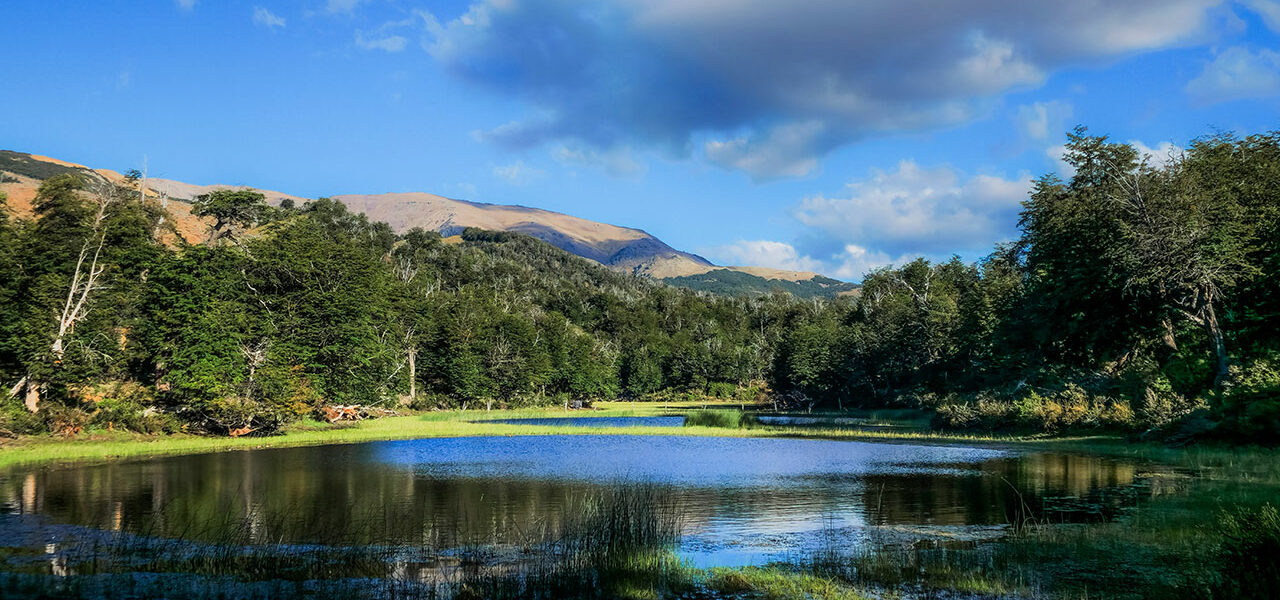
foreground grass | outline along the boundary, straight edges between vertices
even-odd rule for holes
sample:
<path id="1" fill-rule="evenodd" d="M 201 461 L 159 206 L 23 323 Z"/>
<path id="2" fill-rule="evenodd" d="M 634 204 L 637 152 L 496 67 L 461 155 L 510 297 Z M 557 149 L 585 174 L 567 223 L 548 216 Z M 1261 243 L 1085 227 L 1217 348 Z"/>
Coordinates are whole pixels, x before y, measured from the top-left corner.
<path id="1" fill-rule="evenodd" d="M 837 579 L 775 567 L 746 567 L 741 569 L 716 568 L 709 571 L 706 585 L 708 589 L 727 597 L 744 596 L 766 600 L 799 600 L 803 599 L 828 600 L 869 600 L 870 596 Z"/>

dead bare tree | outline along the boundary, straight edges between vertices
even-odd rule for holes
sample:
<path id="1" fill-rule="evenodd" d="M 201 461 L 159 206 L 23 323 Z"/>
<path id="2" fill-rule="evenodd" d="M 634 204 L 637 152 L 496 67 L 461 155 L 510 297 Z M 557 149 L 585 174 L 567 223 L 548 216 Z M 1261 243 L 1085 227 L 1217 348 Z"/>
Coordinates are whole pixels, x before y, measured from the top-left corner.
<path id="1" fill-rule="evenodd" d="M 107 181 L 95 182 L 94 190 L 97 201 L 97 209 L 92 219 L 90 230 L 82 244 L 62 308 L 58 316 L 57 328 L 50 346 L 50 351 L 54 363 L 60 365 L 64 358 L 67 341 L 74 332 L 76 325 L 84 320 L 90 311 L 95 293 L 106 287 L 101 279 L 107 267 L 100 262 L 106 236 L 106 222 L 109 215 L 109 209 L 115 200 L 117 191 L 114 185 Z M 40 395 L 45 384 L 29 373 L 8 391 L 11 396 L 23 395 L 24 404 L 28 411 L 35 413 L 39 411 Z"/>
<path id="2" fill-rule="evenodd" d="M 1127 240 L 1124 261 L 1128 265 L 1126 287 L 1134 292 L 1158 296 L 1173 312 L 1205 331 L 1217 365 L 1213 385 L 1220 388 L 1229 376 L 1230 364 L 1223 330 L 1215 307 L 1223 300 L 1223 290 L 1249 274 L 1253 268 L 1247 260 L 1247 252 L 1253 236 L 1252 227 L 1241 208 L 1233 199 L 1205 192 L 1197 187 L 1194 175 L 1185 171 L 1177 159 L 1160 169 L 1149 168 L 1145 156 L 1134 169 L 1123 169 L 1109 164 L 1109 173 L 1118 190 L 1110 199 L 1123 210 Z M 1176 348 L 1172 325 L 1167 320 L 1163 325 L 1162 340 L 1169 347 Z"/>

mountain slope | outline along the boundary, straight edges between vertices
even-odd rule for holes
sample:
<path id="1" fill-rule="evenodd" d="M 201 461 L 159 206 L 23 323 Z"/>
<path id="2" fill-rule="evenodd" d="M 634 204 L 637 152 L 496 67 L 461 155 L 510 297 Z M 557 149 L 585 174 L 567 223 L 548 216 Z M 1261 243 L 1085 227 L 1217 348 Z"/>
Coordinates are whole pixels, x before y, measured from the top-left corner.
<path id="1" fill-rule="evenodd" d="M 516 205 L 499 205 L 459 200 L 428 193 L 391 193 L 372 195 L 340 195 L 332 198 L 375 221 L 387 222 L 398 233 L 417 227 L 451 236 L 469 228 L 523 233 L 618 271 L 661 280 L 670 284 L 716 293 L 733 294 L 765 294 L 780 289 L 805 297 L 846 295 L 857 289 L 856 285 L 823 277 L 815 273 L 787 271 L 760 267 L 719 266 L 698 255 L 678 250 L 643 230 L 602 223 L 551 211 Z M 116 181 L 124 178 L 120 173 L 19 152 L 0 151 L 0 190 L 10 195 L 10 208 L 22 216 L 31 213 L 30 203 L 41 180 L 63 173 L 76 172 L 92 179 Z M 244 186 L 197 185 L 166 179 L 152 178 L 147 180 L 148 195 L 177 201 L 168 204 L 178 235 L 193 244 L 205 238 L 205 223 L 190 214 L 190 201 L 218 189 L 240 189 Z M 308 199 L 270 190 L 251 188 L 263 194 L 269 203 L 278 205 L 287 199 L 300 206 Z"/>
<path id="2" fill-rule="evenodd" d="M 605 224 L 555 212 L 521 206 L 488 204 L 451 199 L 429 193 L 394 193 L 375 195 L 343 195 L 333 197 L 353 211 L 363 213 L 372 220 L 387 222 L 395 230 L 404 231 L 414 227 L 438 231 L 444 235 L 452 235 L 468 227 L 523 233 L 547 242 L 555 246 L 618 270 L 645 275 L 654 266 L 672 262 L 711 267 L 711 263 L 701 257 L 676 250 L 642 230 Z"/>

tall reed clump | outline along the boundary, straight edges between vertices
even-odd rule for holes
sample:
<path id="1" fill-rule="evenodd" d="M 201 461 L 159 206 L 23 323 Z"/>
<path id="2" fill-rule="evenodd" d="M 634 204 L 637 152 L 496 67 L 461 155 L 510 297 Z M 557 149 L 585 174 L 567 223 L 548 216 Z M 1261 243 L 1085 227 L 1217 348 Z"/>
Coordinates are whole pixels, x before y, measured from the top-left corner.
<path id="1" fill-rule="evenodd" d="M 684 427 L 707 427 L 737 429 L 750 427 L 758 423 L 753 415 L 734 409 L 719 410 L 714 409 L 692 411 L 685 416 Z"/>
<path id="2" fill-rule="evenodd" d="M 690 571 L 676 557 L 674 550 L 683 533 L 679 507 L 669 490 L 654 485 L 623 485 L 600 493 L 587 501 L 581 510 L 565 522 L 559 537 L 514 573 L 490 570 L 464 572 L 456 585 L 456 597 L 463 600 L 484 598 L 494 600 L 522 598 L 571 599 L 622 598 L 655 598 L 690 590 L 693 585 Z"/>
<path id="3" fill-rule="evenodd" d="M 1275 598 L 1280 589 L 1280 510 L 1268 503 L 1255 510 L 1241 509 L 1223 514 L 1218 525 L 1223 538 L 1219 553 L 1220 569 L 1214 589 L 1214 598 L 1251 600 Z"/>

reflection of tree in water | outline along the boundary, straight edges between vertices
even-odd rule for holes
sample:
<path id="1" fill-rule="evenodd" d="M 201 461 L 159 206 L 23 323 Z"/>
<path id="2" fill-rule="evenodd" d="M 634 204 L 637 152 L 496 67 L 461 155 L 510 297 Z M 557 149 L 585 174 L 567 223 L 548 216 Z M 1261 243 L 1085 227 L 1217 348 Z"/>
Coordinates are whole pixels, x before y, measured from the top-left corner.
<path id="1" fill-rule="evenodd" d="M 1099 518 L 1112 518 L 1115 510 L 1136 492 L 1137 470 L 1130 464 L 1096 457 L 1062 454 L 1039 453 L 987 461 L 979 465 L 980 475 L 943 476 L 926 473 L 870 475 L 866 477 L 866 492 L 863 498 L 870 523 L 880 525 L 913 524 L 951 525 L 973 525 L 1014 523 L 1029 519 L 1075 520 L 1096 513 Z M 973 465 L 963 465 L 967 471 L 973 472 Z"/>
<path id="2" fill-rule="evenodd" d="M 555 536 L 567 516 L 581 510 L 584 501 L 604 488 L 603 484 L 520 478 L 433 477 L 377 461 L 366 445 L 197 455 L 73 468 L 48 469 L 2 479 L 0 489 L 5 501 L 22 512 L 40 512 L 62 522 L 188 539 L 220 539 L 231 528 L 246 528 L 254 542 L 320 542 L 334 544 L 418 544 L 439 547 L 492 543 L 535 544 Z M 782 480 L 775 486 L 741 488 L 684 488 L 675 490 L 690 530 L 700 530 L 734 520 L 742 527 L 766 528 L 790 520 L 803 524 L 840 511 L 877 525 L 904 524 L 958 525 L 1007 523 L 1028 517 L 1056 519 L 1075 513 L 1109 519 L 1108 507 L 1123 507 L 1137 474 L 1133 466 L 1102 459 L 1068 455 L 1034 454 L 967 465 L 951 470 Z M 1079 498 L 1079 506 L 1058 498 Z"/>

